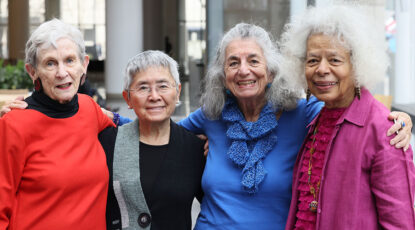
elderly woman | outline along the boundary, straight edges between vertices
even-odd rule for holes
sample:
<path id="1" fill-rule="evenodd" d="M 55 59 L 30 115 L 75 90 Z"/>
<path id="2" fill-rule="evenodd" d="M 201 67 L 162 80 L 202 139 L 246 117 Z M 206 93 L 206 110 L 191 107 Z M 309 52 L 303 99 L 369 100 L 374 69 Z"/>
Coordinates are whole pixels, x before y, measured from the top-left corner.
<path id="1" fill-rule="evenodd" d="M 282 38 L 282 51 L 291 69 L 290 74 L 298 78 L 307 90 L 307 95 L 312 94 L 326 104 L 318 116 L 311 122 L 309 132 L 295 164 L 291 206 L 286 229 L 414 229 L 415 225 L 414 204 L 415 174 L 411 148 L 406 151 L 394 148 L 388 144 L 391 138 L 384 135 L 391 123 L 385 119 L 389 112 L 385 107 L 373 98 L 367 88 L 385 75 L 388 64 L 383 37 L 375 37 L 374 27 L 362 13 L 350 6 L 333 6 L 325 8 L 311 8 L 288 27 Z"/>
<path id="2" fill-rule="evenodd" d="M 25 110 L 15 110 L 5 115 L 0 121 L 0 229 L 105 229 L 105 214 L 109 174 L 107 168 L 105 155 L 97 137 L 100 131 L 113 124 L 101 111 L 99 107 L 89 96 L 77 95 L 77 90 L 86 73 L 89 59 L 85 52 L 85 47 L 81 32 L 77 29 L 55 19 L 42 24 L 33 32 L 26 45 L 26 69 L 35 84 L 35 92 L 25 100 L 30 106 Z"/>
<path id="3" fill-rule="evenodd" d="M 108 229 L 184 229 L 191 229 L 191 209 L 193 200 L 196 196 L 201 197 L 201 188 L 200 183 L 204 166 L 203 146 L 204 142 L 171 120 L 171 116 L 179 99 L 181 87 L 177 63 L 161 51 L 145 51 L 131 58 L 126 66 L 123 96 L 129 107 L 133 109 L 138 118 L 134 121 L 118 128 L 110 128 L 101 133 L 100 139 L 107 154 L 107 160 L 111 175 L 107 214 Z"/>
<path id="4" fill-rule="evenodd" d="M 308 102 L 300 97 L 301 95 L 284 75 L 278 74 L 281 59 L 268 33 L 260 27 L 250 24 L 240 23 L 225 34 L 219 46 L 214 60 L 207 73 L 205 91 L 202 96 L 202 106 L 179 124 L 193 132 L 206 134 L 209 139 L 209 151 L 202 180 L 204 195 L 195 229 L 262 229 L 284 229 L 291 199 L 292 169 L 299 149 L 306 135 L 306 127 L 320 111 L 322 104 L 312 97 Z M 385 137 L 382 143 L 387 144 L 385 129 L 381 135 Z M 383 118 L 387 120 L 387 113 Z"/>

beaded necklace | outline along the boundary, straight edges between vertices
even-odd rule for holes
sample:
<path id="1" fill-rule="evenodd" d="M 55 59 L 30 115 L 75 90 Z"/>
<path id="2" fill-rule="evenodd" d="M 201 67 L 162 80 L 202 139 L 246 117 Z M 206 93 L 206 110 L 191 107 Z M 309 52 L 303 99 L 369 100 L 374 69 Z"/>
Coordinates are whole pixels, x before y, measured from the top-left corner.
<path id="1" fill-rule="evenodd" d="M 315 143 L 316 137 L 316 135 L 318 131 L 318 125 L 317 125 L 314 130 L 313 133 L 313 138 L 310 150 L 310 154 L 308 170 L 308 184 L 310 188 L 310 192 L 313 196 L 313 201 L 309 203 L 309 208 L 311 212 L 316 212 L 318 204 L 317 198 L 318 200 L 319 187 L 320 189 L 321 175 L 316 185 L 316 189 L 314 186 L 312 182 L 311 183 L 312 167 L 312 161 L 313 155 L 315 151 L 316 147 Z"/>

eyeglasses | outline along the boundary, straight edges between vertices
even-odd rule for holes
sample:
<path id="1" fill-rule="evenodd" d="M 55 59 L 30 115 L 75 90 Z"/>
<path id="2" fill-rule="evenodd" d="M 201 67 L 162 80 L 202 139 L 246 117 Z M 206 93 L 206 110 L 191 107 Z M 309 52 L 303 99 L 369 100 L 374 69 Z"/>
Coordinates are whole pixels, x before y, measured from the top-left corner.
<path id="1" fill-rule="evenodd" d="M 159 94 L 163 94 L 168 93 L 171 89 L 175 88 L 175 85 L 167 82 L 161 82 L 163 83 L 158 83 L 154 85 L 144 84 L 138 86 L 138 87 L 131 89 L 127 90 L 130 92 L 133 92 L 140 96 L 146 96 L 150 94 L 154 88 L 157 93 Z"/>

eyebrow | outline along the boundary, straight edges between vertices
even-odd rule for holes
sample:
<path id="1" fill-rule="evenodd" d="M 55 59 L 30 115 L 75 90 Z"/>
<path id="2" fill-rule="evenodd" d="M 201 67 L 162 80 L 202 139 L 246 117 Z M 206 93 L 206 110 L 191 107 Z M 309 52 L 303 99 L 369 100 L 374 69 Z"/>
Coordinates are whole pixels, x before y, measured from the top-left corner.
<path id="1" fill-rule="evenodd" d="M 171 82 L 165 79 L 160 79 L 162 80 L 156 80 L 155 84 L 156 82 L 156 84 L 161 83 L 167 83 Z M 136 85 L 151 84 L 147 81 L 138 81 Z"/>
<path id="2" fill-rule="evenodd" d="M 234 55 L 232 55 L 226 59 L 228 60 L 226 61 L 235 60 L 239 60 L 240 58 Z M 253 54 L 249 54 L 248 56 L 248 60 L 250 58 L 258 57 L 259 55 L 254 53 Z"/>

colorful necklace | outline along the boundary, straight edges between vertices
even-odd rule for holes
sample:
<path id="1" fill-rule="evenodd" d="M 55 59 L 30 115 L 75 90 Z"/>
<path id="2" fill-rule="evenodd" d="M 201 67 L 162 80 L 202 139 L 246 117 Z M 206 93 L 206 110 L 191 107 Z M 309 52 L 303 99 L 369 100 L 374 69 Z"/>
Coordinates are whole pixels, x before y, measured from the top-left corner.
<path id="1" fill-rule="evenodd" d="M 312 168 L 312 162 L 313 154 L 315 153 L 316 145 L 315 146 L 316 135 L 318 131 L 318 125 L 317 125 L 313 132 L 313 138 L 310 150 L 310 154 L 308 172 L 308 184 L 310 188 L 310 192 L 313 196 L 313 201 L 310 202 L 309 206 L 309 210 L 312 212 L 316 212 L 318 204 L 318 200 L 317 202 L 319 190 L 320 187 L 321 175 L 316 185 L 316 187 L 313 186 L 315 185 L 311 182 Z"/>

